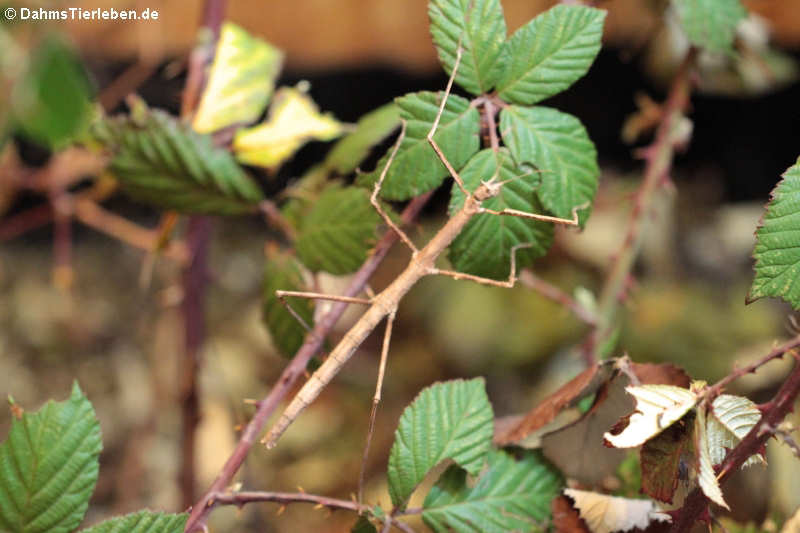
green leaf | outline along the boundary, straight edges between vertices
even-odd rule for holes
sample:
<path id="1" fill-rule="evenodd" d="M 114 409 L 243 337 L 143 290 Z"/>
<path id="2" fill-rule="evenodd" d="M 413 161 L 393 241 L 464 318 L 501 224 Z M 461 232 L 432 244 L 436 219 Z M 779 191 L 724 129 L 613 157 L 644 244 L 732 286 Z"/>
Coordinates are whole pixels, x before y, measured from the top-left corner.
<path id="1" fill-rule="evenodd" d="M 13 121 L 17 130 L 25 137 L 48 148 L 55 150 L 63 147 L 88 126 L 92 110 L 90 98 L 91 90 L 88 78 L 79 58 L 71 48 L 57 36 L 51 34 L 36 48 L 30 61 L 28 70 L 21 80 L 15 85 L 12 95 L 12 108 Z"/>
<path id="2" fill-rule="evenodd" d="M 739 0 L 673 0 L 680 22 L 690 41 L 696 46 L 715 52 L 732 52 L 737 26 L 740 20 L 747 16 L 747 12 Z"/>
<path id="3" fill-rule="evenodd" d="M 443 93 L 419 92 L 406 95 L 395 100 L 400 110 L 400 117 L 407 121 L 406 133 L 395 158 L 387 173 L 380 195 L 387 200 L 405 200 L 436 188 L 448 175 L 448 171 L 426 139 L 436 117 Z M 450 94 L 434 139 L 455 169 L 460 169 L 479 148 L 480 117 L 478 111 L 466 99 Z M 371 187 L 377 181 L 389 158 L 389 151 L 378 163 L 373 172 L 359 176 L 357 184 Z"/>
<path id="4" fill-rule="evenodd" d="M 352 173 L 368 155 L 372 147 L 379 143 L 394 131 L 400 124 L 399 110 L 394 103 L 389 103 L 364 115 L 358 122 L 355 130 L 336 143 L 326 157 L 324 164 L 327 169 L 342 175 Z"/>
<path id="5" fill-rule="evenodd" d="M 235 214 L 255 211 L 258 203 L 264 198 L 257 185 L 241 168 L 227 151 L 214 146 L 210 137 L 195 133 L 189 126 L 158 110 L 143 109 L 130 116 L 121 116 L 102 120 L 93 126 L 93 136 L 114 154 L 110 168 L 124 191 L 137 200 L 159 207 L 188 213 Z"/>
<path id="6" fill-rule="evenodd" d="M 422 516 L 427 525 L 437 532 L 453 531 L 459 533 L 503 533 L 509 531 L 540 531 L 550 517 L 550 503 L 563 486 L 563 480 L 559 473 L 543 459 L 539 452 L 526 452 L 518 462 L 507 452 L 495 450 L 488 454 L 488 467 L 471 487 L 467 482 L 466 472 L 457 466 L 452 466 L 444 473 L 431 490 L 424 503 Z"/>
<path id="7" fill-rule="evenodd" d="M 756 232 L 756 243 L 753 255 L 755 259 L 755 277 L 746 301 L 749 303 L 765 296 L 781 298 L 791 304 L 794 309 L 800 310 L 800 160 L 785 172 L 782 179 L 771 193 L 771 199 L 761 222 Z"/>
<path id="8" fill-rule="evenodd" d="M 263 286 L 263 297 L 262 316 L 274 344 L 285 357 L 292 357 L 302 345 L 307 331 L 280 301 L 275 294 L 275 290 L 302 291 L 307 291 L 300 265 L 295 258 L 287 253 L 276 251 L 271 251 L 266 265 Z M 313 300 L 302 298 L 287 298 L 294 310 L 309 326 L 313 326 Z"/>
<path id="9" fill-rule="evenodd" d="M 505 142 L 518 165 L 531 164 L 541 171 L 541 186 L 538 190 L 538 195 L 544 207 L 559 217 L 569 219 L 573 218 L 573 211 L 577 208 L 582 227 L 591 212 L 591 205 L 598 186 L 599 170 L 596 150 L 581 122 L 574 116 L 546 107 L 531 107 L 509 106 L 501 111 L 501 131 Z"/>
<path id="10" fill-rule="evenodd" d="M 301 84 L 296 88 L 281 88 L 277 93 L 271 106 L 268 120 L 256 126 L 237 131 L 232 146 L 238 160 L 246 164 L 275 168 L 289 158 L 309 140 L 329 141 L 337 137 L 342 133 L 342 125 L 329 114 L 321 114 L 313 101 L 306 93 L 307 87 Z"/>
<path id="11" fill-rule="evenodd" d="M 351 533 L 377 533 L 377 530 L 373 524 L 369 520 L 365 515 L 361 515 L 351 529 Z"/>
<path id="12" fill-rule="evenodd" d="M 388 464 L 388 479 L 390 496 L 395 507 L 404 507 L 413 491 L 431 469 L 446 459 L 451 459 L 472 475 L 477 475 L 484 463 L 486 455 L 490 448 L 493 432 L 493 411 L 486 394 L 484 379 L 478 378 L 469 381 L 457 380 L 435 384 L 423 390 L 413 402 L 404 410 L 397 429 Z"/>
<path id="13" fill-rule="evenodd" d="M 0 444 L 0 531 L 11 533 L 69 533 L 81 523 L 98 477 L 98 457 L 102 448 L 100 428 L 92 405 L 75 382 L 69 399 L 62 402 L 48 402 L 37 413 L 24 413 L 19 421 L 14 418 L 6 441 Z"/>
<path id="14" fill-rule="evenodd" d="M 380 221 L 380 217 L 370 202 L 368 192 L 361 188 L 332 186 L 324 191 L 303 220 L 295 245 L 298 256 L 305 266 L 314 271 L 323 270 L 335 275 L 342 275 L 356 271 L 366 259 L 369 251 L 377 240 L 377 228 Z"/>
<path id="15" fill-rule="evenodd" d="M 200 101 L 193 123 L 194 129 L 200 133 L 210 133 L 234 124 L 246 124 L 255 121 L 264 110 L 274 89 L 275 79 L 280 71 L 283 59 L 283 53 L 263 40 L 253 37 L 237 25 L 227 22 L 222 27 L 213 63 L 210 70 L 208 83 Z"/>
<path id="16" fill-rule="evenodd" d="M 441 62 L 447 74 L 451 76 L 455 64 L 459 40 L 462 46 L 462 57 L 455 80 L 463 88 L 476 95 L 488 92 L 495 84 L 504 71 L 509 58 L 504 46 L 506 35 L 506 25 L 500 0 L 430 0 L 429 5 L 430 30 Z"/>
<path id="17" fill-rule="evenodd" d="M 146 511 L 142 511 L 110 519 L 90 528 L 81 531 L 80 533 L 182 533 L 188 518 L 188 514 L 170 514 Z"/>
<path id="18" fill-rule="evenodd" d="M 530 105 L 563 91 L 586 73 L 600 50 L 605 11 L 582 6 L 558 5 L 541 14 L 516 31 L 506 43 L 505 50 L 510 59 L 509 64 L 497 85 L 499 97 L 511 103 Z"/>
<path id="19" fill-rule="evenodd" d="M 485 213 L 474 216 L 450 246 L 449 257 L 457 271 L 499 279 L 507 278 L 510 272 L 512 247 L 529 242 L 533 247 L 517 249 L 516 256 L 517 270 L 531 265 L 536 258 L 545 254 L 552 243 L 554 226 L 550 223 L 512 216 L 501 216 Z M 508 208 L 526 212 L 541 213 L 542 209 L 534 192 L 540 181 L 538 173 L 527 173 L 517 168 L 507 149 L 501 149 L 496 153 L 491 149 L 485 149 L 474 156 L 462 170 L 460 174 L 467 190 L 474 191 L 484 181 L 494 177 L 499 181 L 507 181 L 498 195 L 482 203 L 483 207 L 498 211 Z M 464 195 L 460 188 L 454 184 L 451 192 L 450 211 L 452 215 L 464 205 Z"/>

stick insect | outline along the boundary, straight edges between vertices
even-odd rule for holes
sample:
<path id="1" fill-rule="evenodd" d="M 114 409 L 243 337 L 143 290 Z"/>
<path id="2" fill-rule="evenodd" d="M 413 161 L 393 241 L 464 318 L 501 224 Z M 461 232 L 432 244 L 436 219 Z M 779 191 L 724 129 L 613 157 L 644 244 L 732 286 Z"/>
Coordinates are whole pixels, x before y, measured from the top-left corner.
<path id="1" fill-rule="evenodd" d="M 574 208 L 572 220 L 510 209 L 496 211 L 482 207 L 483 202 L 498 195 L 505 182 L 498 180 L 498 173 L 481 183 L 474 192 L 467 191 L 463 181 L 446 157 L 434 139 L 461 60 L 462 48 L 459 44 L 453 70 L 446 87 L 437 115 L 427 136 L 428 142 L 465 196 L 464 204 L 423 248 L 418 248 L 406 234 L 382 208 L 378 199 L 383 182 L 405 135 L 405 123 L 369 199 L 383 220 L 412 252 L 409 264 L 401 274 L 380 293 L 368 299 L 348 298 L 312 293 L 277 291 L 278 298 L 290 296 L 332 300 L 367 305 L 367 310 L 332 351 L 324 362 L 310 377 L 286 408 L 278 420 L 261 441 L 269 448 L 273 448 L 282 434 L 307 406 L 316 399 L 326 385 L 332 380 L 367 337 L 383 319 L 387 319 L 365 453 L 366 458 L 377 406 L 379 402 L 394 318 L 400 301 L 421 278 L 430 275 L 443 275 L 456 279 L 464 279 L 486 285 L 512 288 L 517 280 L 515 257 L 518 249 L 530 247 L 530 243 L 512 247 L 510 276 L 504 281 L 437 268 L 434 263 L 474 216 L 483 213 L 499 216 L 515 216 L 571 226 L 578 226 L 577 211 L 585 206 Z M 492 143 L 493 150 L 498 149 L 493 113 L 489 108 Z M 485 105 L 492 106 L 487 100 Z"/>

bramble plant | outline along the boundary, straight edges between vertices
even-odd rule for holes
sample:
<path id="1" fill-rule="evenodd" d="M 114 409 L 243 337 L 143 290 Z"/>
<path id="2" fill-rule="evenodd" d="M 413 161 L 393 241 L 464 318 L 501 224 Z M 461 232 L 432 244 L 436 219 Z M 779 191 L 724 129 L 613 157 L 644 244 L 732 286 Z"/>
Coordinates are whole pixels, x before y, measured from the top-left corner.
<path id="1" fill-rule="evenodd" d="M 698 521 L 711 522 L 710 504 L 729 509 L 721 484 L 739 468 L 764 463 L 764 445 L 773 436 L 787 433 L 782 423 L 800 394 L 800 365 L 796 364 L 772 400 L 762 405 L 724 391 L 731 382 L 788 353 L 797 358 L 800 335 L 710 386 L 673 366 L 635 363 L 617 354 L 617 316 L 655 198 L 667 184 L 674 153 L 691 140 L 691 124 L 686 116 L 698 57 L 707 53 L 734 62 L 737 25 L 748 15 L 739 0 L 671 0 L 669 15 L 677 18 L 689 44 L 666 101 L 651 124 L 655 139 L 643 152 L 645 170 L 622 249 L 616 255 L 597 301 L 588 291 L 576 299 L 534 277 L 528 269 L 552 247 L 557 224 L 576 231 L 589 223 L 600 174 L 595 147 L 579 118 L 540 103 L 565 90 L 588 72 L 600 49 L 606 11 L 582 5 L 556 5 L 508 35 L 500 0 L 429 0 L 431 36 L 449 83 L 443 91 L 407 93 L 349 126 L 318 110 L 306 84 L 275 88 L 284 54 L 235 25 L 212 17 L 204 23 L 213 40 L 200 43 L 193 53 L 180 118 L 128 97 L 129 112 L 116 117 L 94 116 L 85 93 L 64 96 L 78 109 L 65 132 L 43 130 L 40 119 L 51 104 L 16 106 L 9 126 L 57 150 L 80 150 L 87 162 L 79 171 L 107 172 L 89 192 L 69 193 L 66 179 L 50 198 L 71 208 L 56 212 L 56 225 L 69 211 L 84 223 L 182 263 L 189 380 L 183 423 L 191 436 L 198 413 L 196 375 L 202 335 L 202 304 L 209 215 L 229 216 L 261 213 L 281 237 L 269 245 L 263 285 L 263 320 L 277 349 L 291 360 L 257 410 L 212 486 L 183 515 L 143 512 L 112 519 L 82 532 L 190 533 L 203 531 L 214 506 L 260 502 L 307 503 L 354 512 L 354 532 L 413 531 L 406 518 L 417 515 L 436 532 L 575 531 L 609 532 L 658 527 L 687 532 Z M 587 369 L 521 417 L 497 420 L 482 378 L 436 383 L 422 390 L 400 417 L 386 468 L 390 508 L 363 501 L 364 472 L 380 402 L 394 319 L 403 298 L 420 279 L 432 275 L 512 289 L 518 282 L 564 305 L 589 327 L 582 351 Z M 383 320 L 386 325 L 357 494 L 351 501 L 310 494 L 251 491 L 231 487 L 243 462 L 259 439 L 270 450 Z M 76 383 L 69 399 L 27 414 L 12 400 L 13 425 L 0 450 L 0 532 L 71 532 L 79 528 L 97 479 L 101 434 L 93 408 Z M 800 310 L 800 159 L 776 187 L 756 235 L 755 276 L 747 302 L 767 296 L 781 298 Z M 160 227 L 143 242 L 107 223 L 111 217 L 98 204 L 113 186 L 140 202 L 165 210 Z M 338 139 L 324 159 L 279 194 L 267 198 L 247 167 L 275 170 L 309 141 Z M 452 179 L 447 222 L 422 246 L 403 231 L 448 177 Z M 369 278 L 396 240 L 410 250 L 405 269 L 379 293 L 365 292 Z M 322 362 L 311 361 L 348 304 L 367 308 Z M 314 293 L 308 280 L 320 272 L 353 277 L 342 295 Z M 32 77 L 66 52 L 50 41 L 25 75 Z M 372 151 L 399 129 L 396 140 L 371 171 L 361 172 Z M 314 369 L 262 439 L 266 425 L 301 375 Z M 192 215 L 185 243 L 171 238 L 176 214 Z M 433 473 L 439 473 L 418 508 L 409 508 L 409 499 Z M 182 476 L 192 496 L 191 438 Z M 610 474 L 630 482 L 615 492 L 602 484 Z M 578 408 L 577 422 L 563 425 L 557 415 Z M 66 282 L 63 245 L 56 249 L 61 282 Z M 335 302 L 323 315 L 315 316 L 315 299 Z M 393 205 L 408 201 L 401 214 Z"/>

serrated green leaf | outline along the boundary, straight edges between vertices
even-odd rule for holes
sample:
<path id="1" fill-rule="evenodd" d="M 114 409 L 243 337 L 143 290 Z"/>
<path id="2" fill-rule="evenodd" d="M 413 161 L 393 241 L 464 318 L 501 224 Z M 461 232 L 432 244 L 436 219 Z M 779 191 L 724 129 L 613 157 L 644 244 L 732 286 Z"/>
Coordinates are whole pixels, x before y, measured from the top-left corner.
<path id="1" fill-rule="evenodd" d="M 313 271 L 323 270 L 335 275 L 343 275 L 356 271 L 366 259 L 369 251 L 377 240 L 377 228 L 381 218 L 371 204 L 368 192 L 361 188 L 332 186 L 322 193 L 302 222 L 295 245 L 298 256 L 305 266 Z"/>
<path id="2" fill-rule="evenodd" d="M 680 22 L 690 41 L 697 46 L 713 52 L 732 52 L 737 26 L 740 21 L 747 16 L 747 11 L 739 0 L 673 0 Z"/>
<path id="3" fill-rule="evenodd" d="M 368 155 L 372 147 L 379 143 L 400 125 L 400 117 L 398 107 L 393 103 L 389 103 L 364 115 L 358 122 L 355 130 L 344 137 L 336 143 L 326 157 L 324 164 L 325 168 L 341 175 L 348 174 L 354 171 L 358 166 Z"/>
<path id="4" fill-rule="evenodd" d="M 538 452 L 526 452 L 521 460 L 516 460 L 507 452 L 496 450 L 488 454 L 488 468 L 480 476 L 472 487 L 467 483 L 465 471 L 457 466 L 450 467 L 431 489 L 423 505 L 423 521 L 436 532 L 478 533 L 542 531 L 550 516 L 550 503 L 564 485 L 560 474 L 542 458 Z"/>
<path id="5" fill-rule="evenodd" d="M 369 520 L 365 515 L 361 515 L 351 529 L 351 533 L 377 533 L 377 530 L 373 524 Z"/>
<path id="6" fill-rule="evenodd" d="M 503 139 L 518 165 L 531 164 L 541 171 L 541 184 L 538 195 L 544 207 L 559 217 L 569 219 L 573 217 L 573 210 L 578 209 L 579 221 L 583 227 L 591 211 L 591 205 L 598 186 L 599 170 L 596 150 L 581 122 L 573 116 L 548 107 L 530 107 L 510 106 L 502 110 L 500 117 Z"/>
<path id="7" fill-rule="evenodd" d="M 331 114 L 321 114 L 312 99 L 300 88 L 284 88 L 278 90 L 271 106 L 268 120 L 254 127 L 237 130 L 232 147 L 238 160 L 244 163 L 272 168 L 279 166 L 310 140 L 328 141 L 340 136 L 344 128 Z"/>
<path id="8" fill-rule="evenodd" d="M 170 514 L 146 511 L 142 511 L 110 519 L 90 528 L 81 531 L 80 533 L 182 533 L 188 518 L 188 514 Z"/>
<path id="9" fill-rule="evenodd" d="M 390 496 L 395 507 L 403 508 L 414 490 L 431 469 L 446 459 L 451 459 L 472 475 L 477 475 L 485 461 L 486 455 L 490 448 L 493 432 L 493 412 L 486 393 L 484 379 L 478 378 L 469 381 L 457 380 L 435 384 L 423 390 L 413 402 L 404 410 L 397 429 L 388 464 L 388 479 Z"/>
<path id="10" fill-rule="evenodd" d="M 697 456 L 698 482 L 703 493 L 713 502 L 729 510 L 731 510 L 724 500 L 721 489 L 714 470 L 709 449 L 709 442 L 707 432 L 707 416 L 706 405 L 702 403 L 697 410 L 697 416 L 695 422 L 695 448 L 697 452 Z"/>
<path id="11" fill-rule="evenodd" d="M 262 316 L 274 344 L 285 357 L 292 357 L 302 345 L 307 331 L 280 301 L 275 294 L 275 290 L 300 291 L 307 290 L 303 278 L 301 267 L 295 258 L 287 253 L 275 251 L 270 253 L 265 269 L 265 273 L 263 285 L 263 295 Z M 294 310 L 309 326 L 313 326 L 313 301 L 305 298 L 289 298 L 288 300 Z"/>
<path id="12" fill-rule="evenodd" d="M 510 58 L 509 63 L 497 85 L 499 97 L 511 103 L 530 105 L 563 91 L 588 72 L 589 68 L 600 50 L 605 11 L 589 7 L 569 5 L 557 5 L 538 16 L 516 31 L 506 43 L 505 50 Z"/>
<path id="13" fill-rule="evenodd" d="M 255 121 L 264 110 L 274 89 L 275 79 L 280 71 L 283 59 L 283 53 L 266 42 L 252 36 L 239 26 L 226 21 L 222 26 L 214 59 L 209 74 L 209 80 L 201 98 L 193 123 L 193 128 L 200 133 L 209 133 L 237 123 L 247 124 Z"/>
<path id="14" fill-rule="evenodd" d="M 77 55 L 62 39 L 53 34 L 49 36 L 35 49 L 29 62 L 28 70 L 14 87 L 11 99 L 12 120 L 17 131 L 30 140 L 51 149 L 58 149 L 63 147 L 88 126 L 91 115 L 91 86 L 87 75 Z"/>
<path id="15" fill-rule="evenodd" d="M 449 257 L 456 270 L 472 274 L 499 279 L 507 278 L 510 272 L 512 247 L 529 242 L 533 247 L 517 249 L 516 256 L 517 270 L 531 265 L 535 258 L 545 255 L 553 240 L 553 225 L 545 222 L 511 216 L 499 216 L 486 213 L 474 216 L 452 243 L 449 250 Z M 461 171 L 460 175 L 467 190 L 474 191 L 482 182 L 494 177 L 499 181 L 507 181 L 498 195 L 483 202 L 483 207 L 499 211 L 506 208 L 533 213 L 542 213 L 542 208 L 534 192 L 540 181 L 539 173 L 522 171 L 516 167 L 507 149 L 501 149 L 496 153 L 491 149 L 485 149 L 474 156 Z M 451 194 L 450 209 L 451 214 L 460 209 L 464 202 L 464 193 L 454 183 Z"/>
<path id="16" fill-rule="evenodd" d="M 187 125 L 162 111 L 143 109 L 130 116 L 120 116 L 102 120 L 94 124 L 92 130 L 93 137 L 114 154 L 110 168 L 125 192 L 135 199 L 159 207 L 188 213 L 235 214 L 255 211 L 263 196 L 257 185 L 241 168 L 227 151 L 214 146 L 210 137 L 196 133 Z"/>
<path id="17" fill-rule="evenodd" d="M 753 402 L 744 397 L 725 394 L 721 394 L 713 400 L 711 415 L 707 417 L 707 432 L 710 456 L 713 465 L 718 465 L 722 463 L 729 450 L 735 448 L 739 443 L 761 419 L 761 412 Z M 754 454 L 741 466 L 746 467 L 759 463 L 764 464 L 762 455 Z"/>
<path id="18" fill-rule="evenodd" d="M 755 276 L 747 300 L 747 304 L 765 296 L 781 298 L 790 304 L 795 309 L 800 311 L 800 159 L 783 174 L 783 178 L 771 193 L 771 199 L 761 222 L 756 232 L 756 243 L 753 255 L 755 259 Z"/>
<path id="19" fill-rule="evenodd" d="M 436 117 L 443 93 L 419 92 L 408 94 L 395 100 L 400 110 L 400 117 L 407 121 L 405 137 L 387 174 L 381 190 L 381 197 L 390 200 L 406 200 L 438 187 L 449 173 L 427 140 L 427 136 Z M 455 169 L 460 169 L 479 148 L 480 117 L 478 111 L 466 99 L 450 94 L 434 139 Z M 383 170 L 389 157 L 388 152 L 378 163 L 373 172 L 359 176 L 357 184 L 372 187 Z"/>
<path id="20" fill-rule="evenodd" d="M 506 25 L 502 7 L 499 0 L 430 0 L 428 9 L 431 33 L 440 61 L 448 75 L 451 75 L 455 64 L 459 42 L 462 47 L 462 58 L 454 81 L 471 93 L 478 95 L 490 91 L 505 70 L 509 55 L 504 46 L 506 35 Z"/>
<path id="21" fill-rule="evenodd" d="M 100 428 L 92 405 L 75 382 L 69 399 L 62 402 L 48 402 L 36 413 L 24 413 L 20 420 L 13 420 L 7 440 L 0 445 L 0 531 L 11 533 L 70 533 L 79 525 L 87 509 L 89 500 L 96 484 L 98 472 L 98 457 L 102 448 Z"/>

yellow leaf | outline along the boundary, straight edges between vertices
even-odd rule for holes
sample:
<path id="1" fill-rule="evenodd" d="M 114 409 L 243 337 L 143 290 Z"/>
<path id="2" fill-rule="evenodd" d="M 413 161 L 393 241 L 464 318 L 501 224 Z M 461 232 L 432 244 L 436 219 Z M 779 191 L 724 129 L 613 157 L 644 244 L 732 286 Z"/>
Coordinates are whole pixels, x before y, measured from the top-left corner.
<path id="1" fill-rule="evenodd" d="M 214 60 L 209 73 L 209 80 L 200 102 L 192 125 L 194 130 L 200 133 L 209 133 L 237 123 L 248 124 L 256 120 L 264 110 L 274 89 L 274 84 L 283 60 L 283 53 L 263 40 L 253 37 L 241 28 L 231 23 L 225 23 L 222 28 Z"/>
<path id="2" fill-rule="evenodd" d="M 233 148 L 238 160 L 244 163 L 272 168 L 277 166 L 290 157 L 306 142 L 312 139 L 326 141 L 341 135 L 343 126 L 329 114 L 320 114 L 316 105 L 306 93 L 297 88 L 282 88 L 277 92 L 272 105 L 269 120 L 257 126 L 238 131 L 234 139 Z"/>

